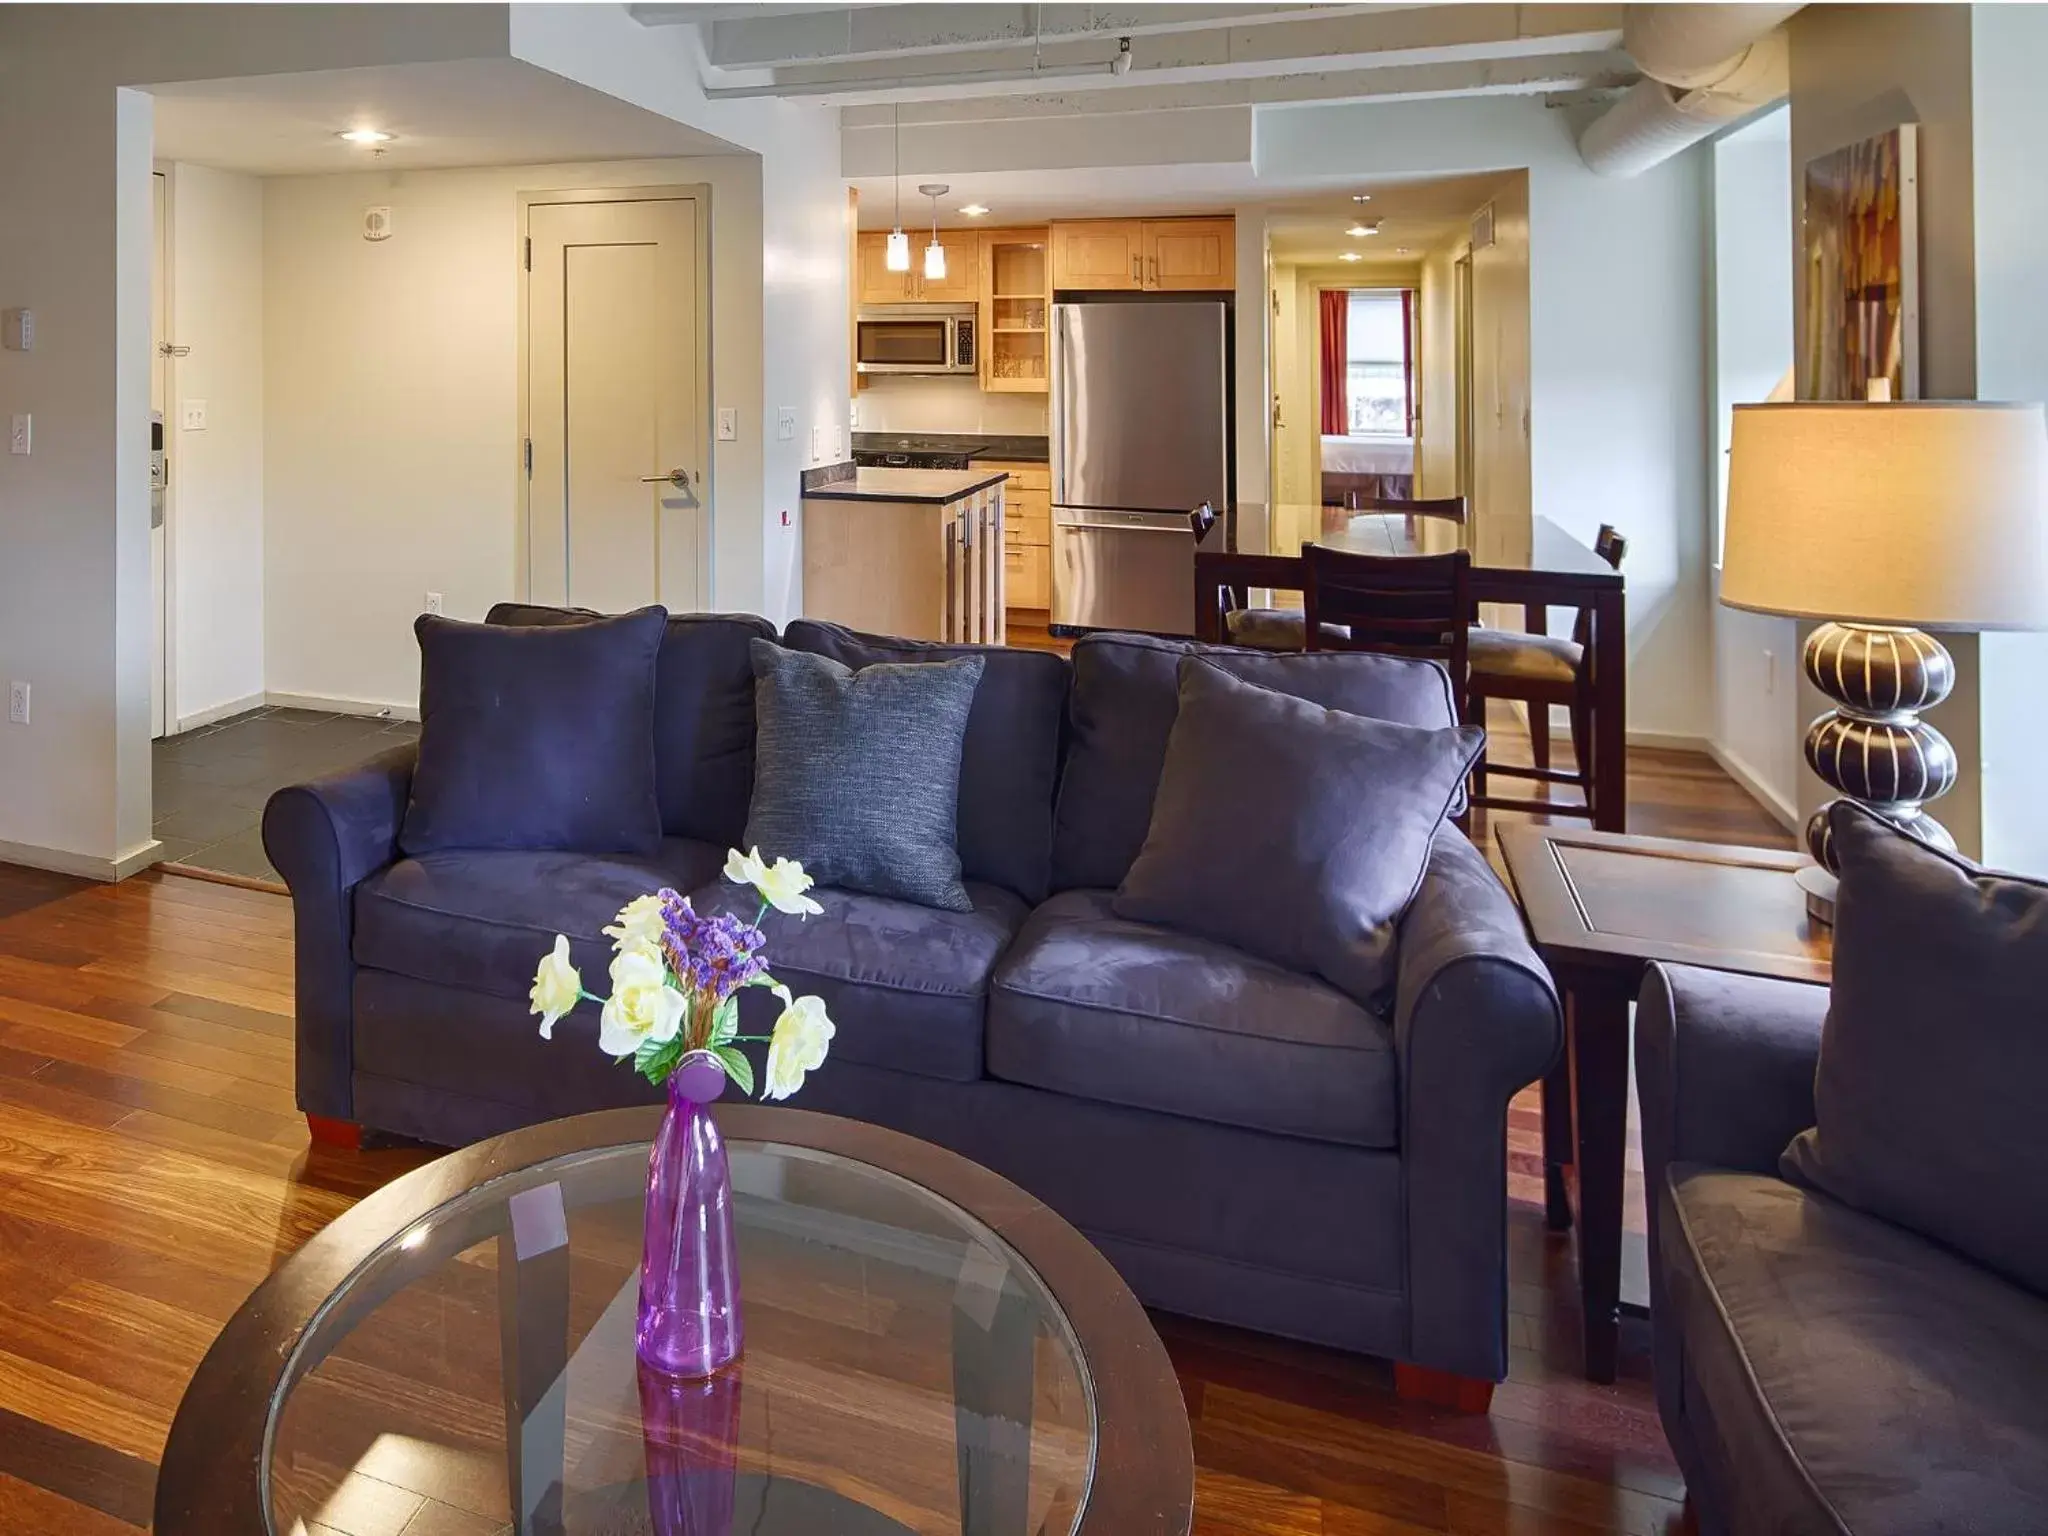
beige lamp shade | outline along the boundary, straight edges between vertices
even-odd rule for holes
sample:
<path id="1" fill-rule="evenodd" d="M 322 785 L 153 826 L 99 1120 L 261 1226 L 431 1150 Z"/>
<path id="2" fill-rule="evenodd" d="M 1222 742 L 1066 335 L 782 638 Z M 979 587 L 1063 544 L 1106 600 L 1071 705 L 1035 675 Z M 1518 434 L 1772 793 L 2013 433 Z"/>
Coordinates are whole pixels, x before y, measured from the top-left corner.
<path id="1" fill-rule="evenodd" d="M 2048 427 L 2041 405 L 1972 402 L 1800 403 L 1735 406 L 1720 600 L 1752 611 L 1859 623 L 1968 630 L 2048 629 Z"/>

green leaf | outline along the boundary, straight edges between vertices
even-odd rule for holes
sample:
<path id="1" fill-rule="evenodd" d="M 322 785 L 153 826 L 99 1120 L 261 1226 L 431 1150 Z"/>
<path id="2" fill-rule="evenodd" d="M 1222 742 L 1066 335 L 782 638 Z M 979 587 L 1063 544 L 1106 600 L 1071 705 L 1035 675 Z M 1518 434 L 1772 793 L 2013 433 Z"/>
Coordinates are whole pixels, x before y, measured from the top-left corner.
<path id="1" fill-rule="evenodd" d="M 747 987 L 772 987 L 777 985 L 776 979 L 770 974 L 763 972 L 748 980 L 743 985 Z"/>
<path id="2" fill-rule="evenodd" d="M 679 1036 L 666 1042 L 645 1041 L 634 1054 L 635 1068 L 652 1083 L 660 1086 L 673 1071 L 683 1052 L 683 1041 Z"/>
<path id="3" fill-rule="evenodd" d="M 737 995 L 733 994 L 725 999 L 718 1005 L 713 1017 L 710 1044 L 714 1047 L 730 1040 L 736 1033 L 738 1025 L 738 1008 Z"/>
<path id="4" fill-rule="evenodd" d="M 742 1095 L 750 1097 L 754 1094 L 754 1075 L 751 1063 L 738 1048 L 729 1044 L 722 1044 L 713 1048 L 715 1054 Z"/>

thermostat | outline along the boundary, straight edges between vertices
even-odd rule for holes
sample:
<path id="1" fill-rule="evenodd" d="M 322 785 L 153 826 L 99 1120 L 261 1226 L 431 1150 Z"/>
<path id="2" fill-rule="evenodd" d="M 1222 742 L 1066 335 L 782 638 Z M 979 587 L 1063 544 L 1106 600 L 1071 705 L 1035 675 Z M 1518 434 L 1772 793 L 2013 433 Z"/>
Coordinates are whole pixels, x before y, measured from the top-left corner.
<path id="1" fill-rule="evenodd" d="M 391 206 L 375 206 L 364 209 L 363 238 L 368 241 L 376 242 L 389 239 L 393 232 L 393 219 Z"/>

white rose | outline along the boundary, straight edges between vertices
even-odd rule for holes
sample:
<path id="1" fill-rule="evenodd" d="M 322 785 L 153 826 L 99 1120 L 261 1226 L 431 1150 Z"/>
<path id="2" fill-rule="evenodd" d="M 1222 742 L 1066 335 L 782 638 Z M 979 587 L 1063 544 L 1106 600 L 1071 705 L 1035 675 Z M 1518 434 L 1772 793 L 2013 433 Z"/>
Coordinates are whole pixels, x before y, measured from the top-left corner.
<path id="1" fill-rule="evenodd" d="M 765 1098 L 779 1100 L 788 1098 L 801 1088 L 806 1073 L 823 1065 L 836 1030 L 821 999 L 813 995 L 794 999 L 786 988 L 778 984 L 772 989 L 785 1006 L 772 1031 L 766 1064 Z"/>
<path id="2" fill-rule="evenodd" d="M 551 1039 L 553 1024 L 575 1007 L 582 995 L 580 974 L 569 962 L 570 947 L 567 937 L 558 935 L 553 949 L 540 960 L 530 995 L 531 1011 L 541 1016 L 540 1035 L 545 1039 Z"/>
<path id="3" fill-rule="evenodd" d="M 820 914 L 823 908 L 805 893 L 815 884 L 799 862 L 779 857 L 772 866 L 766 865 L 756 848 L 747 854 L 731 849 L 723 874 L 734 883 L 753 886 L 770 906 L 786 914 L 804 916 Z"/>
<path id="4" fill-rule="evenodd" d="M 632 1055 L 645 1042 L 665 1043 L 678 1035 L 687 1010 L 687 998 L 669 982 L 666 968 L 658 958 L 636 951 L 622 952 L 611 965 L 612 994 L 601 1012 L 599 1046 L 614 1058 Z"/>
<path id="5" fill-rule="evenodd" d="M 615 950 L 619 953 L 635 952 L 653 956 L 659 956 L 661 942 L 666 929 L 659 895 L 649 894 L 636 898 L 619 911 L 614 924 L 602 930 L 614 940 Z"/>

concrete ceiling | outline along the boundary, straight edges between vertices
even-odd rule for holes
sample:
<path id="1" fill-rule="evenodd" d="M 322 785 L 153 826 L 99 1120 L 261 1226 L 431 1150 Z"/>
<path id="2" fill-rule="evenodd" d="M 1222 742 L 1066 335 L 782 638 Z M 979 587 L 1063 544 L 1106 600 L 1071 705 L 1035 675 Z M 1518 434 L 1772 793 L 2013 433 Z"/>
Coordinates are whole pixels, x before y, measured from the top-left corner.
<path id="1" fill-rule="evenodd" d="M 156 156 L 263 176 L 667 157 L 732 152 L 733 145 L 516 60 L 489 59 L 183 83 L 155 87 Z M 379 154 L 340 140 L 338 132 L 368 126 L 397 135 Z"/>
<path id="2" fill-rule="evenodd" d="M 1168 87 L 1191 93 L 1175 105 L 1241 105 L 1267 101 L 1345 100 L 1388 95 L 1456 95 L 1505 90 L 1572 91 L 1630 83 L 1635 71 L 1619 50 L 1621 6 L 1475 4 L 1341 5 L 1130 4 L 1112 5 L 923 4 L 866 6 L 642 4 L 633 13 L 648 26 L 692 25 L 699 29 L 708 94 L 810 97 L 852 105 L 1062 92 L 1076 98 L 1069 111 L 1131 110 L 1116 97 Z"/>

